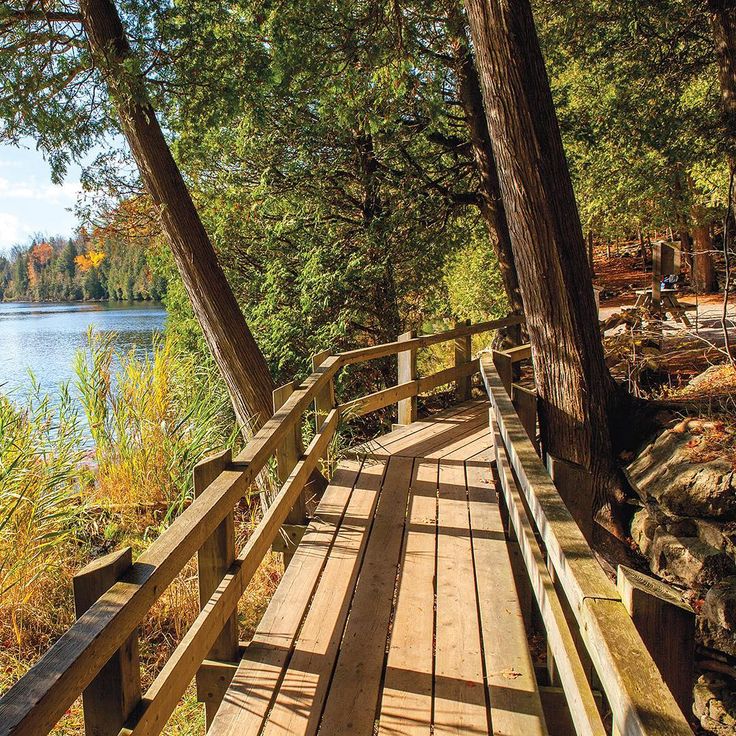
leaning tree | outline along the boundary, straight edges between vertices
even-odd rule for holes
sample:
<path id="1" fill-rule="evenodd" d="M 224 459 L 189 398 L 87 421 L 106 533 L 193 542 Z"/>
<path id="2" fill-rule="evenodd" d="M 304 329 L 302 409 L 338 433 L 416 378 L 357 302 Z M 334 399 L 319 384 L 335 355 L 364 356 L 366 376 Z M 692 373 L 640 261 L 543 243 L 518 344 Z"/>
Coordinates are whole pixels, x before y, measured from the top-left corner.
<path id="1" fill-rule="evenodd" d="M 489 132 L 498 166 L 501 190 L 509 221 L 512 246 L 521 289 L 541 405 L 540 421 L 545 451 L 580 467 L 591 474 L 594 511 L 611 530 L 619 532 L 616 511 L 622 498 L 620 480 L 613 452 L 611 422 L 616 412 L 618 393 L 605 363 L 582 229 L 550 89 L 529 0 L 467 0 L 466 4 L 484 100 Z"/>

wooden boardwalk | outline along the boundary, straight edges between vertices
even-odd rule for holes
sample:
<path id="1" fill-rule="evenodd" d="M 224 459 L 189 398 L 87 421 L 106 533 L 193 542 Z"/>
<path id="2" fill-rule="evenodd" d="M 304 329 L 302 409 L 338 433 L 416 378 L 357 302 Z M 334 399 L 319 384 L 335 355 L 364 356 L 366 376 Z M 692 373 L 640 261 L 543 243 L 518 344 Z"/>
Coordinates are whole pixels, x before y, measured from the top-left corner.
<path id="1" fill-rule="evenodd" d="M 492 451 L 487 402 L 466 402 L 438 415 L 397 430 L 363 446 L 339 467 L 246 652 L 209 731 L 217 735 L 274 734 L 481 734 L 491 733 L 529 735 L 546 733 L 519 603 L 516 594 L 490 464 Z"/>

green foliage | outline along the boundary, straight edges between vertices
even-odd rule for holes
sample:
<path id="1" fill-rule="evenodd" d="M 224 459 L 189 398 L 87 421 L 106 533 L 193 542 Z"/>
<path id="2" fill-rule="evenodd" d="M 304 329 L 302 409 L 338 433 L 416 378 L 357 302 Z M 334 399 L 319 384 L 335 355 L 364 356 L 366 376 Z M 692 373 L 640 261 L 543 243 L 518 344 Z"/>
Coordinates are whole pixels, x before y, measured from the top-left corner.
<path id="1" fill-rule="evenodd" d="M 459 318 L 481 321 L 508 315 L 508 303 L 500 274 L 493 252 L 482 237 L 476 237 L 467 245 L 458 251 L 446 264 L 444 274 L 444 281 L 448 294 L 448 299 L 453 315 Z"/>
<path id="2" fill-rule="evenodd" d="M 713 208 L 716 215 L 722 215 L 727 199 L 728 178 L 712 37 L 705 6 L 685 0 L 661 0 L 644 6 L 634 0 L 618 0 L 614 3 L 567 3 L 563 6 L 546 0 L 538 0 L 536 13 L 583 224 L 606 236 L 631 235 L 639 228 L 650 231 L 689 222 L 695 205 Z"/>
<path id="3" fill-rule="evenodd" d="M 475 184 L 465 141 L 465 124 L 454 101 L 453 48 L 442 11 L 434 23 L 422 16 L 423 7 L 401 9 L 380 3 L 337 5 L 314 0 L 304 4 L 262 8 L 246 0 L 224 8 L 189 0 L 168 17 L 179 47 L 169 73 L 172 85 L 189 91 L 185 97 L 170 100 L 166 110 L 177 158 L 187 174 L 206 225 L 213 236 L 230 281 L 277 381 L 306 373 L 311 352 L 390 340 L 402 330 L 449 314 L 442 277 L 445 262 L 467 238 L 467 227 L 477 220 L 477 210 L 468 207 Z M 171 323 L 177 331 L 189 333 L 189 320 L 183 315 L 183 329 L 178 328 L 180 298 L 170 295 Z M 424 51 L 431 44 L 445 56 Z M 374 379 L 382 382 L 383 366 Z"/>

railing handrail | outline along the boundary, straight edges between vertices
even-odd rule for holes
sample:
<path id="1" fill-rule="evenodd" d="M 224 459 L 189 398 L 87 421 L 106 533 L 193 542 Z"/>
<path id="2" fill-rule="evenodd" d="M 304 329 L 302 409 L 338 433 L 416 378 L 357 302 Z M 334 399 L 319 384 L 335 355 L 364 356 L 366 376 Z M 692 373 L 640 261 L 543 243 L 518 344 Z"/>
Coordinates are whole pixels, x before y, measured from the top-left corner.
<path id="1" fill-rule="evenodd" d="M 227 467 L 137 559 L 119 581 L 114 584 L 54 643 L 40 660 L 0 698 L 0 736 L 7 734 L 35 736 L 49 732 L 110 658 L 128 639 L 163 592 L 247 492 L 251 485 L 278 447 L 318 394 L 331 382 L 338 371 L 345 366 L 521 323 L 522 317 L 512 316 L 401 341 L 378 345 L 328 356 L 261 428 Z M 463 367 L 453 370 L 448 369 L 406 385 L 402 394 L 415 395 L 439 380 L 467 374 L 470 369 Z M 334 432 L 342 407 L 336 407 L 321 426 L 325 433 Z M 234 569 L 229 584 L 230 595 L 246 576 Z M 252 535 L 259 536 L 268 520 L 265 516 Z M 136 727 L 129 733 L 150 732 Z M 150 708 L 147 695 L 144 704 Z"/>
<path id="2" fill-rule="evenodd" d="M 607 577 L 566 505 L 524 428 L 490 354 L 483 354 L 480 359 L 481 373 L 490 399 L 497 437 L 502 440 L 505 455 L 526 508 L 515 508 L 519 514 L 525 514 L 540 534 L 550 562 L 569 603 L 589 654 L 612 709 L 618 733 L 631 735 L 684 736 L 692 732 L 624 606 L 617 588 Z M 522 527 L 515 530 L 520 538 L 525 534 Z"/>

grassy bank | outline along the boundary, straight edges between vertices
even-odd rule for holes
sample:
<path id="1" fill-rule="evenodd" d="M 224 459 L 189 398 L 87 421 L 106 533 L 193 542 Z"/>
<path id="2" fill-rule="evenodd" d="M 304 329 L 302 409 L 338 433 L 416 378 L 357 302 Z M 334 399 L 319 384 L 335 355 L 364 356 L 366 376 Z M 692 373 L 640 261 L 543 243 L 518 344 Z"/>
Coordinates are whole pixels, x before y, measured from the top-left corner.
<path id="1" fill-rule="evenodd" d="M 168 341 L 158 342 L 150 356 L 115 355 L 110 335 L 90 334 L 88 348 L 77 355 L 75 387 L 62 386 L 55 402 L 36 385 L 21 406 L 7 396 L 0 396 L 0 694 L 13 684 L 74 620 L 71 580 L 74 573 L 91 560 L 123 546 L 132 546 L 134 558 L 165 530 L 192 498 L 192 468 L 203 456 L 238 443 L 227 395 L 213 366 L 177 352 Z M 191 561 L 144 620 L 141 633 L 141 656 L 144 687 L 150 682 L 197 613 L 196 565 Z M 280 576 L 280 563 L 274 558 L 267 561 L 242 600 L 240 612 L 243 633 L 251 632 Z M 191 690 L 165 733 L 180 735 L 202 733 L 201 711 Z M 245 504 L 237 510 L 238 543 L 242 545 L 256 522 L 250 504 Z M 56 734 L 81 733 L 81 709 L 78 702 L 59 724 Z"/>

